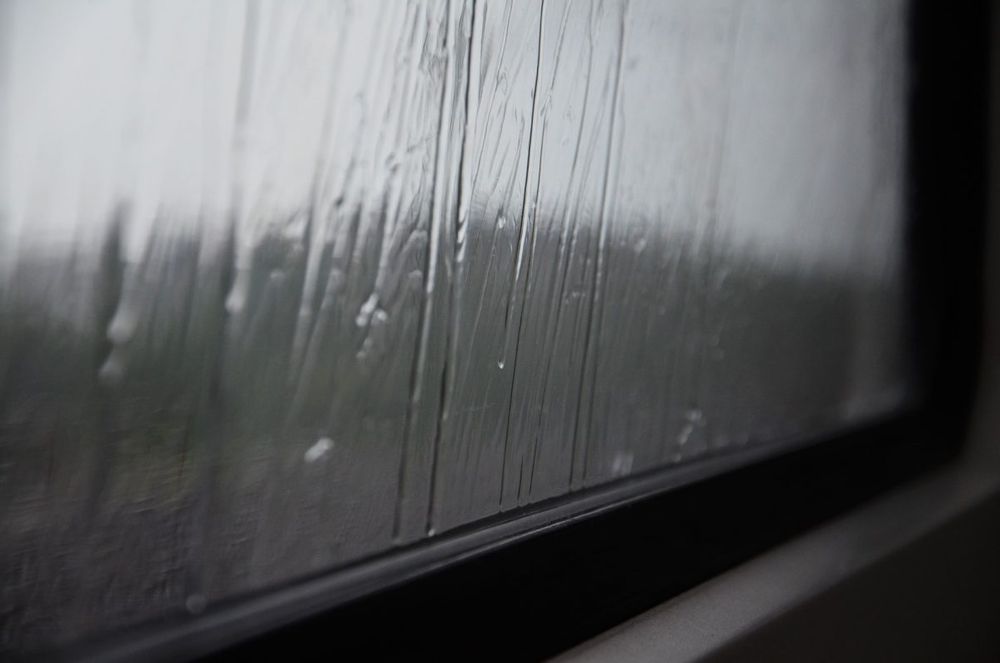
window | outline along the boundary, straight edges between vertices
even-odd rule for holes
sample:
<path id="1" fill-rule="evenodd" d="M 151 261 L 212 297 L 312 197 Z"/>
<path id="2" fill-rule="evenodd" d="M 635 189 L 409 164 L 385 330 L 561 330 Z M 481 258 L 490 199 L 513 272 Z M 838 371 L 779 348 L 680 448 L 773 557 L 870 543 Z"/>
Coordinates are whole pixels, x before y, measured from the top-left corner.
<path id="1" fill-rule="evenodd" d="M 727 470 L 889 417 L 919 403 L 909 324 L 905 230 L 907 179 L 907 2 L 707 2 L 703 0 L 335 2 L 24 2 L 4 4 L 3 155 L 0 266 L 0 573 L 4 579 L 2 647 L 28 652 L 116 633 L 127 627 L 215 614 L 216 608 L 309 578 L 383 577 L 434 564 L 435 556 L 501 540 Z"/>

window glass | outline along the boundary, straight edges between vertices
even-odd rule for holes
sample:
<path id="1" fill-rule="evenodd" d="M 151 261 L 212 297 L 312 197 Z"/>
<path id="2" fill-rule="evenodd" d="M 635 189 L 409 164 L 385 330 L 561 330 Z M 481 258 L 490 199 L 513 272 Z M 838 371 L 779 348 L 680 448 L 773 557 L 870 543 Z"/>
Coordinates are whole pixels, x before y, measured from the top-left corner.
<path id="1" fill-rule="evenodd" d="M 759 445 L 779 447 L 885 415 L 910 399 L 904 320 L 905 11 L 904 2 L 679 0 L 327 2 L 166 0 L 140 3 L 13 0 L 0 5 L 0 599 L 3 648 L 32 649 L 219 601 L 440 535 L 461 525 L 629 477 Z"/>

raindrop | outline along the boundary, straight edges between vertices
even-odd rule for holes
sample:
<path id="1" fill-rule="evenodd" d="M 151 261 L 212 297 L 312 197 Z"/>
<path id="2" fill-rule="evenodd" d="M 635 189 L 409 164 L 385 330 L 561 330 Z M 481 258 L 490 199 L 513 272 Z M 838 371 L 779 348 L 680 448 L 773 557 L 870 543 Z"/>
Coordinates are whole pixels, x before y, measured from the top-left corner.
<path id="1" fill-rule="evenodd" d="M 305 451 L 304 456 L 304 461 L 307 463 L 313 463 L 319 460 L 329 453 L 329 452 L 333 447 L 333 441 L 328 437 L 321 437 L 315 444 Z"/>
<path id="2" fill-rule="evenodd" d="M 185 599 L 185 607 L 190 614 L 195 615 L 201 614 L 205 610 L 207 603 L 205 596 L 201 594 L 192 594 Z"/>

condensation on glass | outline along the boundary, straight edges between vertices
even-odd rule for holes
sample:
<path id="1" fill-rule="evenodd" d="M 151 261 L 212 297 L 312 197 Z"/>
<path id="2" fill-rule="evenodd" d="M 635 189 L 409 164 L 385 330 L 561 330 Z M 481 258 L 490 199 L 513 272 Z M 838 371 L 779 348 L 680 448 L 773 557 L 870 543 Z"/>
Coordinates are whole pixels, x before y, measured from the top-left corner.
<path id="1" fill-rule="evenodd" d="M 2 4 L 0 213 L 0 644 L 7 649 L 47 646 L 237 596 L 435 536 L 479 519 L 630 476 L 744 448 L 821 435 L 897 408 L 908 400 L 902 243 L 905 139 L 905 21 L 903 0 L 735 0 L 324 2 L 253 1 L 45 2 L 22 0 Z"/>

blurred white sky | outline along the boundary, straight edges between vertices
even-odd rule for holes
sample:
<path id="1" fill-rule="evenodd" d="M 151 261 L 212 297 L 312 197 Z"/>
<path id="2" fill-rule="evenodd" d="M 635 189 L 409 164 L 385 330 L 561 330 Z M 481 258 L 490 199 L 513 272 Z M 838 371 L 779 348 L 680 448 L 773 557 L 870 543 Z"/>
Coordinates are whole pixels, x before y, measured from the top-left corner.
<path id="1" fill-rule="evenodd" d="M 254 48 L 253 92 L 242 141 L 235 124 L 246 6 L 245 1 L 9 0 L 2 7 L 5 76 L 2 83 L 4 169 L 0 175 L 0 237 L 8 251 L 68 247 L 100 232 L 116 199 L 133 201 L 132 251 L 139 252 L 159 208 L 178 223 L 221 224 L 232 202 L 234 180 L 243 183 L 244 206 L 259 215 L 292 213 L 306 206 L 317 163 L 325 163 L 328 192 L 350 185 L 372 192 L 388 186 L 388 164 L 368 164 L 363 183 L 345 184 L 349 147 L 358 132 L 367 132 L 366 144 L 381 141 L 375 109 L 384 108 L 387 91 L 368 89 L 368 67 L 385 65 L 375 36 L 381 23 L 398 19 L 407 11 L 405 3 L 262 2 Z M 696 234 L 706 200 L 716 200 L 719 234 L 763 251 L 769 258 L 881 271 L 898 233 L 902 213 L 903 79 L 902 3 L 832 2 L 638 0 L 628 5 L 618 148 L 624 154 L 614 212 L 622 222 L 642 216 Z M 570 167 L 574 145 L 564 145 L 564 152 L 546 153 L 548 168 Z M 704 191 L 719 158 L 717 199 Z M 332 112 L 333 131 L 323 134 L 323 117 Z M 503 35 L 485 35 L 484 45 L 495 44 Z M 552 1 L 547 12 L 558 16 L 560 3 Z M 527 2 L 513 11 L 538 11 Z M 587 45 L 581 32 L 575 48 Z"/>

